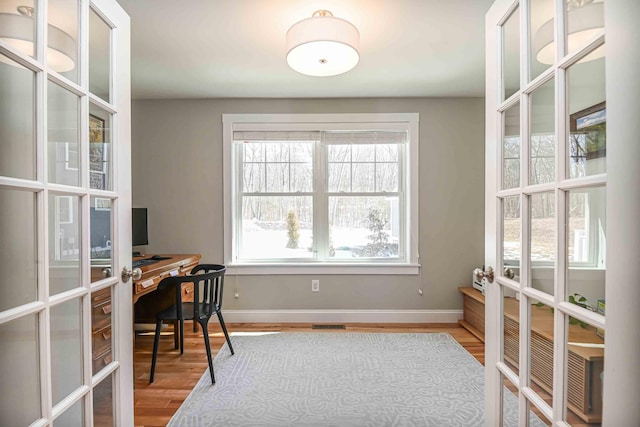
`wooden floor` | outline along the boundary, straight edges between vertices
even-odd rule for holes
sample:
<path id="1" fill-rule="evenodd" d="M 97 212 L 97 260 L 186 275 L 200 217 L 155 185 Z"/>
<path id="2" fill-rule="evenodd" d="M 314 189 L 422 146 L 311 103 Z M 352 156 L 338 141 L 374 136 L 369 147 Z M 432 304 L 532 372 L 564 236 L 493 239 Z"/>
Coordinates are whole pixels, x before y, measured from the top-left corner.
<path id="1" fill-rule="evenodd" d="M 137 333 L 134 358 L 135 376 L 134 408 L 135 414 L 135 426 L 153 427 L 165 426 L 208 367 L 205 349 L 201 332 L 194 333 L 190 324 L 185 326 L 185 350 L 182 356 L 173 347 L 173 337 L 170 331 L 161 339 L 154 383 L 149 385 L 149 377 L 153 340 L 153 333 Z M 415 324 L 346 324 L 345 332 L 392 333 L 433 332 L 447 332 L 478 360 L 484 364 L 484 347 L 483 343 L 457 324 L 437 324 L 433 325 Z M 229 324 L 227 329 L 231 332 L 288 331 L 308 332 L 312 331 L 311 324 Z M 224 342 L 224 336 L 218 326 L 212 322 L 210 332 L 212 353 L 216 354 Z M 342 330 L 331 330 L 328 332 L 339 332 Z M 324 332 L 319 329 L 314 332 Z"/>

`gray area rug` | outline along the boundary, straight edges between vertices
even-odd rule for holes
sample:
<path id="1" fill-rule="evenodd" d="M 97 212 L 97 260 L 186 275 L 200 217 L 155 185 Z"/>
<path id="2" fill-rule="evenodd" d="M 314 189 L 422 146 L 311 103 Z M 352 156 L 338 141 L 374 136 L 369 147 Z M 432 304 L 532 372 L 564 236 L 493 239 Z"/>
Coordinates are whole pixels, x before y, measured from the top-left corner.
<path id="1" fill-rule="evenodd" d="M 303 333 L 291 332 L 248 336 L 231 335 L 235 353 L 232 357 L 225 343 L 214 361 L 216 384 L 212 386 L 208 370 L 168 424 L 172 427 L 237 426 L 462 426 L 484 426 L 484 367 L 447 333 L 390 334 L 382 333 Z M 517 399 L 506 388 L 505 426 L 517 426 Z M 544 426 L 532 413 L 531 426 Z"/>

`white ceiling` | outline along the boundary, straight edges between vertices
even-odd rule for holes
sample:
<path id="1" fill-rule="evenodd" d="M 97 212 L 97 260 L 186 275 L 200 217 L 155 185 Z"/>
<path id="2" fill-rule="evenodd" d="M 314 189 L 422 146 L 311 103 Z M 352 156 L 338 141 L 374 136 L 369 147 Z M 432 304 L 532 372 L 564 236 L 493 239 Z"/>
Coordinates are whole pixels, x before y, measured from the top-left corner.
<path id="1" fill-rule="evenodd" d="M 165 0 L 117 0 L 131 17 L 132 33 L 132 90 L 134 99 L 247 97 L 351 97 L 484 96 L 484 15 L 494 0 Z M 294 71 L 286 64 L 285 35 L 291 25 L 321 9 L 328 9 L 336 16 L 352 22 L 360 31 L 360 63 L 348 73 L 332 77 L 308 77 Z"/>

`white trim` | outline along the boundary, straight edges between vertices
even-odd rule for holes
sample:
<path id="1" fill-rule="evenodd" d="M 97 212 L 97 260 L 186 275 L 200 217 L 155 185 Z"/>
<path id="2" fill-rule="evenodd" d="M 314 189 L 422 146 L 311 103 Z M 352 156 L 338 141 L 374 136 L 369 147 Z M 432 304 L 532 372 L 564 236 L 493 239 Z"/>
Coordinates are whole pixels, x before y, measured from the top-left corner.
<path id="1" fill-rule="evenodd" d="M 352 310 L 337 310 L 222 310 L 226 323 L 312 323 L 316 322 L 329 323 L 339 322 L 344 323 L 455 323 L 464 316 L 462 310 Z"/>
<path id="2" fill-rule="evenodd" d="M 263 123 L 267 122 L 274 123 L 342 123 L 377 122 L 386 122 L 390 123 L 397 122 L 410 122 L 415 120 L 419 120 L 419 113 L 339 113 L 337 114 L 223 114 L 222 119 L 224 124 L 243 123 Z M 317 125 L 314 125 L 312 129 L 317 130 Z M 287 130 L 291 130 L 288 126 Z"/>
<path id="3" fill-rule="evenodd" d="M 310 274 L 369 275 L 418 275 L 420 272 L 420 264 L 360 264 L 312 263 L 306 263 L 304 264 L 227 264 L 226 275 L 293 275 Z"/>

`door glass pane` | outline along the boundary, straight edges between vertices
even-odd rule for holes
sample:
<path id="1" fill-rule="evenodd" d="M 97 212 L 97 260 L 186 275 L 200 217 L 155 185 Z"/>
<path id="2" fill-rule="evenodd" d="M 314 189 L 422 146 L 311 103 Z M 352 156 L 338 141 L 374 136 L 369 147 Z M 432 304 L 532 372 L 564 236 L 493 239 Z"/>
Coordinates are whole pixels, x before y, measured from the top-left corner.
<path id="1" fill-rule="evenodd" d="M 94 374 L 111 362 L 112 358 L 112 288 L 108 287 L 97 291 L 92 292 L 91 297 L 92 303 L 91 314 L 92 336 L 92 373 Z"/>
<path id="2" fill-rule="evenodd" d="M 47 65 L 55 71 L 61 74 L 73 82 L 78 83 L 79 70 L 78 53 L 78 0 L 49 0 L 48 7 L 48 36 Z"/>
<path id="3" fill-rule="evenodd" d="M 531 227 L 530 234 L 531 244 L 530 248 L 531 272 L 531 286 L 542 291 L 552 295 L 554 294 L 554 277 L 556 254 L 556 227 L 555 196 L 553 192 L 546 192 L 530 196 L 530 209 Z"/>
<path id="4" fill-rule="evenodd" d="M 328 198 L 329 204 L 329 256 L 335 258 L 355 259 L 360 258 L 399 258 L 399 230 L 400 226 L 399 213 L 399 197 L 375 196 L 366 197 L 356 196 L 345 196 L 335 197 L 331 196 Z"/>
<path id="5" fill-rule="evenodd" d="M 518 421 L 519 391 L 517 387 L 503 375 L 501 375 L 502 383 L 503 384 L 502 395 L 503 427 L 518 427 Z"/>
<path id="6" fill-rule="evenodd" d="M 93 395 L 94 427 L 111 427 L 115 425 L 114 420 L 113 389 L 113 375 L 110 375 L 95 387 L 94 386 Z"/>
<path id="7" fill-rule="evenodd" d="M 3 14 L 0 17 L 0 26 L 3 30 L 0 37 L 3 41 L 24 54 L 29 56 L 34 57 L 36 50 L 34 44 L 34 40 L 36 40 L 36 27 L 34 23 L 37 19 L 37 10 L 33 0 L 17 1 L 12 1 L 4 0 L 0 2 Z M 6 58 L 1 56 L 0 61 L 5 62 Z"/>
<path id="8" fill-rule="evenodd" d="M 604 23 L 604 0 L 595 1 L 575 0 L 565 0 L 567 15 L 567 23 L 566 27 L 567 35 L 567 52 L 570 54 L 577 51 L 586 45 L 589 41 L 599 34 L 603 33 Z M 586 61 L 604 56 L 604 47 L 601 46 L 585 58 Z"/>
<path id="9" fill-rule="evenodd" d="M 113 190 L 112 161 L 112 135 L 111 131 L 112 127 L 112 116 L 106 111 L 90 103 L 89 132 L 89 174 L 90 188 L 104 190 Z"/>
<path id="10" fill-rule="evenodd" d="M 28 426 L 40 417 L 40 380 L 38 338 L 38 315 L 29 315 L 0 325 L 0 376 L 5 392 L 0 393 L 0 426 Z"/>
<path id="11" fill-rule="evenodd" d="M 552 422 L 534 405 L 530 402 L 528 402 L 530 409 L 528 413 L 529 422 L 529 426 L 533 427 L 534 426 L 552 426 Z M 551 403 L 550 399 L 545 401 L 551 406 L 552 401 Z"/>
<path id="12" fill-rule="evenodd" d="M 51 339 L 52 392 L 54 405 L 58 403 L 82 384 L 82 358 L 81 325 L 81 306 L 79 298 L 52 307 L 50 311 Z"/>
<path id="13" fill-rule="evenodd" d="M 519 301 L 515 296 L 515 292 L 507 288 L 504 288 L 503 308 L 504 328 L 503 332 L 504 348 L 504 352 L 503 361 L 514 371 L 516 375 L 519 375 L 519 328 L 520 318 Z"/>
<path id="14" fill-rule="evenodd" d="M 36 179 L 35 119 L 35 73 L 21 66 L 17 63 L 0 54 L 0 114 L 0 176 L 28 179 Z"/>
<path id="15" fill-rule="evenodd" d="M 567 421 L 573 426 L 584 425 L 591 427 L 600 426 L 603 406 L 602 390 L 604 375 L 603 369 L 604 365 L 604 331 L 598 329 L 591 325 L 574 318 L 570 316 L 569 321 L 568 348 L 568 369 L 564 381 L 567 388 L 567 406 L 569 410 L 567 414 Z"/>
<path id="16" fill-rule="evenodd" d="M 95 13 L 93 9 L 90 9 L 89 24 L 89 88 L 90 92 L 108 102 L 110 101 L 110 75 L 111 59 L 110 46 L 111 28 Z"/>
<path id="17" fill-rule="evenodd" d="M 587 62 L 579 62 L 571 66 L 567 71 L 568 87 L 569 126 L 570 131 L 568 144 L 569 150 L 569 177 L 572 178 L 597 174 L 606 172 L 606 120 L 605 87 L 605 59 L 602 58 Z"/>
<path id="18" fill-rule="evenodd" d="M 554 314 L 550 307 L 538 302 L 530 305 L 530 329 L 529 334 L 530 348 L 530 361 L 529 384 L 550 406 L 552 405 L 553 389 L 553 370 L 554 352 L 553 348 L 554 320 Z"/>
<path id="19" fill-rule="evenodd" d="M 530 185 L 553 182 L 555 181 L 555 158 L 556 148 L 555 125 L 554 86 L 554 79 L 552 79 L 537 89 L 531 94 L 530 137 Z"/>
<path id="20" fill-rule="evenodd" d="M 92 196 L 90 208 L 90 248 L 91 270 L 91 281 L 94 282 L 112 276 L 112 244 L 113 238 L 111 225 L 113 220 L 112 215 L 112 203 L 110 199 L 97 197 Z"/>
<path id="21" fill-rule="evenodd" d="M 519 282 L 519 273 L 521 254 L 520 234 L 521 226 L 520 203 L 519 196 L 511 196 L 503 199 L 503 219 L 502 228 L 503 240 L 503 266 L 512 270 L 514 274 L 512 279 Z"/>
<path id="22" fill-rule="evenodd" d="M 507 99 L 520 89 L 520 35 L 519 12 L 519 7 L 517 7 L 504 24 L 503 27 L 503 62 L 502 66 L 503 78 L 503 100 Z"/>
<path id="23" fill-rule="evenodd" d="M 586 298 L 589 306 L 596 307 L 597 301 L 605 298 L 606 246 L 606 191 L 604 187 L 571 190 L 568 193 L 568 232 L 567 241 L 568 255 L 567 290 L 569 296 L 582 297 Z"/>
<path id="24" fill-rule="evenodd" d="M 519 427 L 518 418 L 519 417 L 518 410 L 519 400 L 520 394 L 518 388 L 509 381 L 506 377 L 502 376 L 504 386 L 503 389 L 503 427 Z M 527 401 L 526 404 L 529 409 L 527 412 L 529 420 L 529 427 L 539 427 L 550 426 L 552 425 L 541 413 L 534 405 Z"/>
<path id="25" fill-rule="evenodd" d="M 83 423 L 84 415 L 84 401 L 85 400 L 81 399 L 73 405 L 67 410 L 54 420 L 53 426 L 58 427 L 77 426 L 81 426 L 86 424 Z"/>
<path id="26" fill-rule="evenodd" d="M 54 83 L 49 80 L 48 85 L 48 105 L 47 109 L 48 125 L 48 168 L 49 182 L 73 186 L 80 186 L 80 157 L 79 134 L 79 97 Z"/>
<path id="27" fill-rule="evenodd" d="M 79 213 L 79 200 L 78 196 L 61 195 L 50 193 L 49 198 L 49 267 L 50 295 L 52 295 L 81 286 L 81 264 L 80 260 L 81 236 L 81 219 Z"/>
<path id="28" fill-rule="evenodd" d="M 503 165 L 502 189 L 506 189 L 520 187 L 520 104 L 518 103 L 503 113 L 503 143 L 502 147 Z"/>
<path id="29" fill-rule="evenodd" d="M 36 207 L 36 195 L 32 192 L 9 190 L 0 188 L 0 235 L 4 242 L 11 242 L 11 250 L 0 250 L 0 268 L 3 273 L 0 279 L 0 311 L 9 309 L 37 300 L 37 240 Z"/>
<path id="30" fill-rule="evenodd" d="M 533 80 L 555 62 L 555 47 L 554 36 L 555 32 L 554 25 L 555 6 L 553 0 L 539 0 L 530 2 L 531 19 L 530 27 L 531 35 L 531 53 L 530 51 L 531 64 L 530 81 Z"/>

